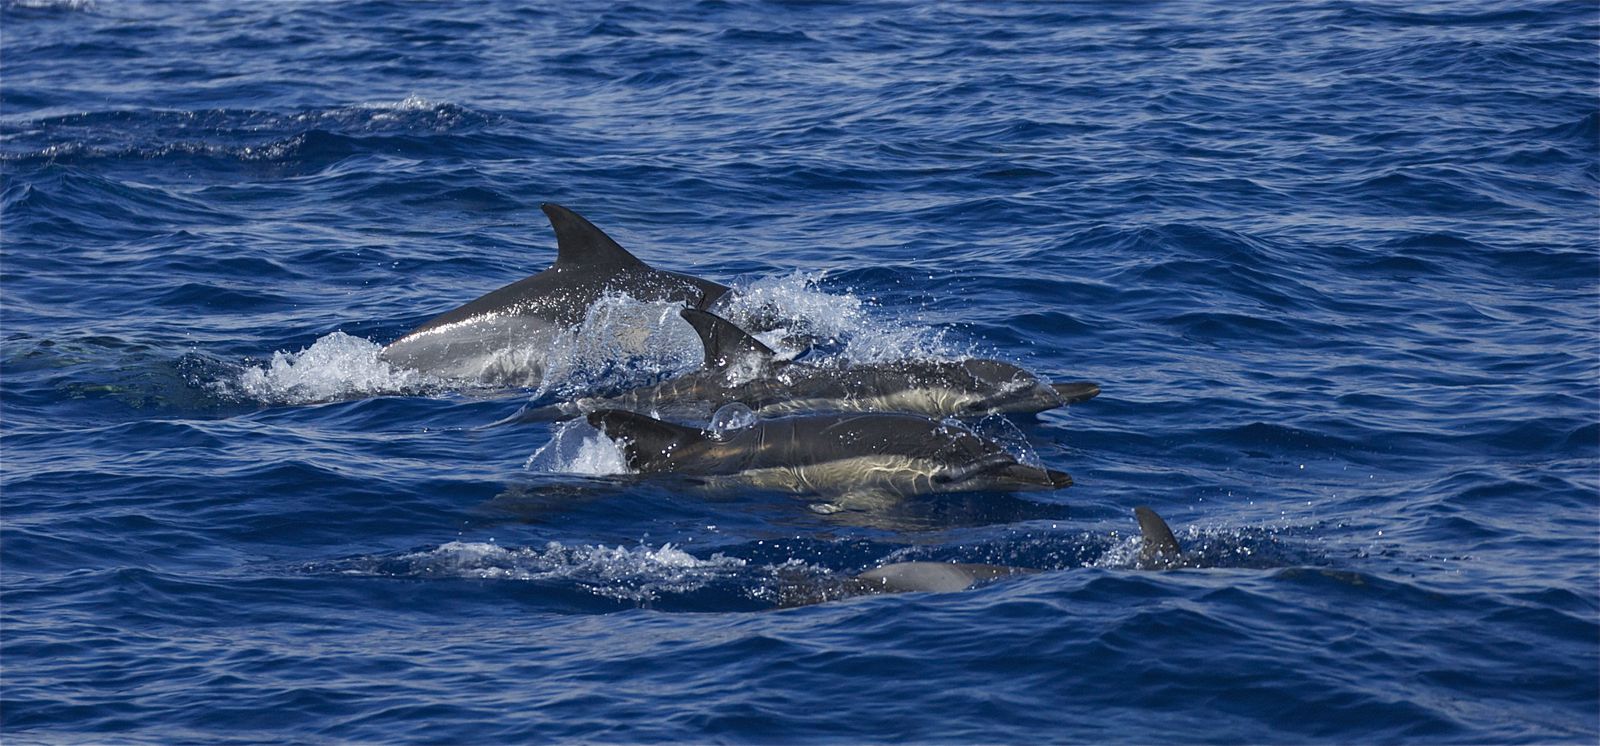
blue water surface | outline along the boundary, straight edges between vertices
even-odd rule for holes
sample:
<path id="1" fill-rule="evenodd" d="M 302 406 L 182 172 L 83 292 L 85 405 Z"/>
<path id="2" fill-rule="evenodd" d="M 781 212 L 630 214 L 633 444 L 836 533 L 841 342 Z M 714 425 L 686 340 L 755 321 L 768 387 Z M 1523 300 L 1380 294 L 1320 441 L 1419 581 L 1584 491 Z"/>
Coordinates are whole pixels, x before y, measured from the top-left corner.
<path id="1" fill-rule="evenodd" d="M 284 3 L 6 0 L 0 13 L 0 419 L 0 733 L 6 742 L 687 742 L 1594 743 L 1600 736 L 1600 44 L 1594 2 L 981 2 Z M 555 252 L 541 201 L 576 208 L 653 265 L 728 282 L 820 331 L 821 353 L 858 358 L 997 356 L 1054 379 L 1100 381 L 1099 399 L 986 429 L 1077 481 L 1065 492 L 918 498 L 877 516 L 824 516 L 793 496 L 617 478 L 581 431 L 551 423 L 482 428 L 533 400 L 670 374 L 699 356 L 685 326 L 635 360 L 564 347 L 562 372 L 537 390 L 454 385 L 388 368 L 376 350 L 421 321 L 547 266 Z M 786 585 L 918 558 L 1042 568 L 966 592 L 871 596 L 782 609 Z M 1135 504 L 1164 513 L 1203 566 L 1160 573 L 1134 569 Z"/>

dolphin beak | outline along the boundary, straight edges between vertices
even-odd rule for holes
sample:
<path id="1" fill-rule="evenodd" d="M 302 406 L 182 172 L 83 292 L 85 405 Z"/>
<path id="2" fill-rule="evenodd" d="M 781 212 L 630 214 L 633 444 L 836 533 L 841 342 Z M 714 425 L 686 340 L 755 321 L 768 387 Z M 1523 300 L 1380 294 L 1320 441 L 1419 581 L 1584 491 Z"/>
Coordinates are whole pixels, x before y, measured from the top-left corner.
<path id="1" fill-rule="evenodd" d="M 1061 488 L 1072 487 L 1072 476 L 1066 472 L 1052 469 L 1039 469 L 1035 467 L 1016 464 L 1016 466 L 1007 467 L 1002 475 L 1007 479 L 1013 479 L 1044 490 L 1061 490 Z"/>
<path id="2" fill-rule="evenodd" d="M 1031 414 L 1059 407 L 1067 404 L 1053 387 L 1038 382 L 1033 385 L 999 393 L 965 406 L 964 411 L 971 414 Z"/>
<path id="3" fill-rule="evenodd" d="M 1084 381 L 1055 384 L 1050 386 L 1061 399 L 1064 405 L 1076 404 L 1096 397 L 1100 392 L 1100 387 L 1096 383 Z"/>
<path id="4" fill-rule="evenodd" d="M 1052 490 L 1070 487 L 1073 483 L 1071 476 L 1064 472 L 1018 464 L 1013 464 L 988 472 L 987 476 L 992 477 L 1013 488 L 1033 490 Z"/>

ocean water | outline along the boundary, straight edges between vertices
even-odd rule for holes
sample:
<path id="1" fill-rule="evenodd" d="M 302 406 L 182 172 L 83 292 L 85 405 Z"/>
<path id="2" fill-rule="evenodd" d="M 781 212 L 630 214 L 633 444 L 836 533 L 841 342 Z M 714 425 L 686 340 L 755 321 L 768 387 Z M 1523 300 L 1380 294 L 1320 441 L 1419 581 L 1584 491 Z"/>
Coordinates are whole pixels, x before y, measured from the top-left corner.
<path id="1" fill-rule="evenodd" d="M 700 1 L 559 4 L 112 2 L 5 0 L 0 16 L 0 725 L 5 743 L 656 742 L 1593 743 L 1600 735 L 1600 16 L 1593 2 L 990 3 Z M 553 374 L 538 387 L 476 387 L 388 367 L 377 349 L 425 319 L 545 267 L 555 254 L 541 201 L 576 208 L 654 266 L 728 282 L 815 335 L 818 355 L 855 359 L 998 357 L 1057 380 L 1094 379 L 1105 393 L 1067 410 L 975 425 L 1077 481 L 1063 492 L 927 497 L 868 514 L 819 515 L 794 496 L 629 477 L 592 431 L 555 423 L 485 427 L 526 405 L 660 378 L 695 364 L 695 338 L 664 309 L 609 298 L 584 329 L 549 350 Z M 986 562 L 1041 569 L 963 592 L 870 596 L 788 608 L 792 589 L 903 560 Z M 1136 504 L 1165 514 L 1201 566 L 1161 573 L 1134 569 Z M 649 344 L 621 351 L 592 332 L 650 327 Z"/>

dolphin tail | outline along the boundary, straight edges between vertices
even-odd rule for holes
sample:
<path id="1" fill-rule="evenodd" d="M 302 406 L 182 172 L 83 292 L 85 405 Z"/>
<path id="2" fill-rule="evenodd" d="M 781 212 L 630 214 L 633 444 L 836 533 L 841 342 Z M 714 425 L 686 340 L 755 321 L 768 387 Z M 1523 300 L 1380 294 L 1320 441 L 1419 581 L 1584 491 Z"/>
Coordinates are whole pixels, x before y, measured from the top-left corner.
<path id="1" fill-rule="evenodd" d="M 1062 400 L 1062 403 L 1067 405 L 1079 403 L 1096 397 L 1100 392 L 1100 388 L 1098 384 L 1086 381 L 1053 384 L 1050 386 Z"/>
<path id="2" fill-rule="evenodd" d="M 704 367 L 709 370 L 720 371 L 747 361 L 753 362 L 758 366 L 770 365 L 775 356 L 774 351 L 732 323 L 713 314 L 699 309 L 685 308 L 680 311 L 680 316 L 691 324 L 702 341 L 704 348 Z"/>
<path id="3" fill-rule="evenodd" d="M 629 468 L 639 471 L 655 471 L 661 469 L 678 447 L 704 439 L 705 433 L 698 429 L 669 423 L 627 410 L 603 409 L 589 413 L 586 418 L 590 425 L 600 430 L 621 448 Z"/>
<path id="4" fill-rule="evenodd" d="M 1137 566 L 1143 569 L 1169 569 L 1177 566 L 1181 559 L 1182 549 L 1167 523 L 1149 507 L 1139 506 L 1134 510 L 1143 539 Z"/>

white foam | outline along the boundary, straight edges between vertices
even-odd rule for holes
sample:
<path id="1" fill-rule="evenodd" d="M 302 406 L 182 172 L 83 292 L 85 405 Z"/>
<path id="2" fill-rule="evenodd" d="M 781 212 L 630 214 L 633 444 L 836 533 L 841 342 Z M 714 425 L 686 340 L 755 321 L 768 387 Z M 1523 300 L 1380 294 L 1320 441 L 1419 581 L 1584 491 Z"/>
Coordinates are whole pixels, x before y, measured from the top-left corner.
<path id="1" fill-rule="evenodd" d="M 507 548 L 484 542 L 451 542 L 428 551 L 408 554 L 398 558 L 409 565 L 409 575 L 424 577 L 453 577 L 506 580 L 571 581 L 598 595 L 626 601 L 651 601 L 666 593 L 689 593 L 717 580 L 733 576 L 746 566 L 746 561 L 717 553 L 702 560 L 669 544 L 659 548 L 592 545 L 568 546 L 552 541 L 543 548 Z"/>
<path id="2" fill-rule="evenodd" d="M 385 128 L 396 125 L 412 127 L 423 127 L 437 131 L 445 131 L 459 125 L 471 113 L 462 108 L 448 103 L 433 101 L 413 93 L 400 101 L 371 101 L 342 107 L 304 111 L 289 117 L 288 121 L 304 125 L 345 129 Z"/>
<path id="3" fill-rule="evenodd" d="M 702 347 L 692 328 L 677 315 L 682 305 L 669 302 L 643 302 L 621 293 L 608 293 L 591 305 L 581 323 L 575 328 L 560 332 L 551 346 L 528 352 L 541 356 L 544 369 L 543 379 L 535 392 L 535 398 L 552 395 L 563 400 L 570 400 L 606 388 L 621 388 L 636 385 L 696 368 L 703 357 Z"/>
<path id="4" fill-rule="evenodd" d="M 581 419 L 556 424 L 549 441 L 539 448 L 526 460 L 524 468 L 532 472 L 590 476 L 611 476 L 629 473 L 624 455 L 614 442 Z"/>
<path id="5" fill-rule="evenodd" d="M 49 10 L 90 11 L 98 9 L 96 0 L 10 0 L 9 4 L 17 8 L 26 9 Z"/>
<path id="6" fill-rule="evenodd" d="M 216 386 L 225 394 L 235 393 L 267 403 L 282 404 L 302 404 L 388 394 L 413 394 L 436 390 L 442 386 L 441 382 L 417 371 L 396 367 L 379 357 L 383 346 L 339 331 L 316 340 L 311 346 L 295 353 L 277 351 L 264 366 L 246 368 L 236 381 L 237 391 L 231 391 L 227 381 Z"/>
<path id="7" fill-rule="evenodd" d="M 367 108 L 382 109 L 410 110 L 415 111 L 432 109 L 443 105 L 431 101 L 416 94 L 412 94 L 398 102 L 376 102 L 364 104 Z"/>
<path id="8" fill-rule="evenodd" d="M 860 364 L 907 359 L 958 359 L 964 356 L 947 339 L 944 331 L 924 324 L 902 321 L 877 312 L 874 304 L 848 292 L 837 294 L 822 291 L 818 284 L 824 275 L 796 273 L 757 280 L 739 288 L 723 310 L 729 319 L 744 327 L 764 319 L 778 319 L 778 328 L 755 335 L 774 349 L 782 349 L 785 338 L 796 336 L 816 337 L 825 346 L 842 346 L 838 362 Z"/>

